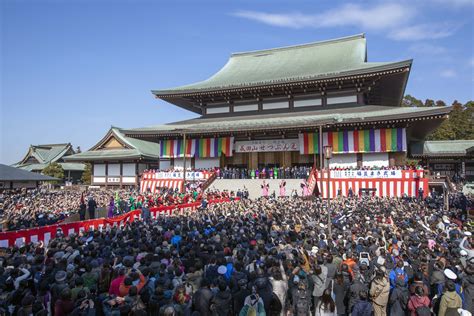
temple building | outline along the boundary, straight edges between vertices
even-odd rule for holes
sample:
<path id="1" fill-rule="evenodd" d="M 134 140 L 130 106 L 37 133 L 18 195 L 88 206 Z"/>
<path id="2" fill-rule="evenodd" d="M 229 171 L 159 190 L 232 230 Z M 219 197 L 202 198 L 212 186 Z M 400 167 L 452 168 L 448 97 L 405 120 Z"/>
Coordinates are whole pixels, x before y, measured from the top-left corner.
<path id="1" fill-rule="evenodd" d="M 444 177 L 448 177 L 453 180 L 465 180 L 468 182 L 474 182 L 474 140 L 448 140 L 446 141 L 428 141 L 416 143 L 413 143 L 410 153 L 412 157 L 422 160 L 423 165 L 427 166 L 433 176 L 439 178 Z"/>
<path id="2" fill-rule="evenodd" d="M 40 173 L 51 163 L 58 163 L 64 169 L 64 180 L 74 183 L 79 181 L 85 168 L 85 164 L 80 162 L 65 162 L 65 157 L 76 154 L 76 152 L 70 143 L 63 143 L 59 144 L 31 145 L 23 159 L 19 162 L 11 166 L 28 171 Z"/>
<path id="3" fill-rule="evenodd" d="M 446 118 L 452 108 L 448 107 L 416 108 L 402 107 L 401 103 L 412 65 L 412 60 L 389 62 L 368 62 L 366 37 L 362 34 L 348 37 L 300 45 L 232 54 L 226 64 L 211 77 L 203 81 L 178 87 L 151 91 L 155 97 L 195 113 L 197 118 L 161 125 L 119 130 L 121 149 L 108 147 L 106 139 L 111 136 L 111 132 L 97 145 L 86 152 L 69 157 L 71 161 L 89 161 L 94 163 L 94 179 L 105 177 L 105 182 L 93 180 L 95 184 L 108 183 L 107 177 L 117 177 L 107 173 L 107 164 L 122 164 L 126 161 L 133 161 L 137 177 L 142 169 L 152 167 L 164 169 L 188 167 L 201 168 L 234 166 L 253 169 L 265 166 L 288 167 L 302 165 L 322 166 L 321 155 L 323 146 L 331 145 L 334 154 L 329 162 L 331 167 L 393 166 L 405 164 L 408 150 L 412 143 L 420 142 Z M 122 139 L 127 139 L 130 143 L 137 142 L 154 150 L 147 156 L 142 155 L 129 157 L 129 146 Z"/>

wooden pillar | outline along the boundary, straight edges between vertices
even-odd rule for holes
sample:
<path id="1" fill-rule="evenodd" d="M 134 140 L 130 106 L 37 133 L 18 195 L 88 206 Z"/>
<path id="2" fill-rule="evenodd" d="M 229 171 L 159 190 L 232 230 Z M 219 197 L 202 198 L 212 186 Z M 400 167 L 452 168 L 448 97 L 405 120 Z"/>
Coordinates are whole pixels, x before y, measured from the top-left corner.
<path id="1" fill-rule="evenodd" d="M 91 176 L 90 183 L 93 184 L 94 184 L 94 164 L 95 163 L 91 162 Z"/>
<path id="2" fill-rule="evenodd" d="M 360 168 L 363 166 L 363 154 L 361 153 L 357 153 L 357 167 Z"/>
<path id="3" fill-rule="evenodd" d="M 283 156 L 282 168 L 283 167 L 291 167 L 292 161 L 292 152 L 282 152 Z"/>
<path id="4" fill-rule="evenodd" d="M 108 185 L 108 162 L 105 162 L 105 187 L 109 186 Z"/>
<path id="5" fill-rule="evenodd" d="M 124 187 L 123 186 L 123 163 L 124 162 L 120 161 L 120 188 Z"/>
<path id="6" fill-rule="evenodd" d="M 139 162 L 135 162 L 135 186 L 139 185 L 138 184 L 139 178 L 140 178 L 139 171 Z M 147 166 L 147 170 L 148 168 L 150 166 Z"/>
<path id="7" fill-rule="evenodd" d="M 258 153 L 256 152 L 252 152 L 250 153 L 249 154 L 249 169 L 257 169 L 258 167 Z"/>

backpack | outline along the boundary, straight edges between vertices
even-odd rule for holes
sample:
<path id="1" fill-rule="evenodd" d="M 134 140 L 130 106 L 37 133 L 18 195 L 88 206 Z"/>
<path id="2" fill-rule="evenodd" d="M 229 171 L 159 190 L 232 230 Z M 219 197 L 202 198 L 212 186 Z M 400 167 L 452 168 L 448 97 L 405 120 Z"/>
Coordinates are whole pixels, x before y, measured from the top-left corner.
<path id="1" fill-rule="evenodd" d="M 416 308 L 416 315 L 419 316 L 431 316 L 431 311 L 429 307 L 425 306 L 421 306 Z"/>
<path id="2" fill-rule="evenodd" d="M 244 306 L 242 309 L 240 316 L 257 316 L 258 314 L 257 312 L 259 299 L 258 296 L 255 300 L 251 300 L 250 305 Z M 246 313 L 245 311 L 246 308 Z"/>
<path id="3" fill-rule="evenodd" d="M 295 299 L 297 300 L 296 304 L 296 308 L 295 315 L 307 315 L 309 311 L 309 302 L 308 300 L 306 291 L 305 290 L 303 291 L 298 291 L 298 297 Z"/>
<path id="4" fill-rule="evenodd" d="M 446 311 L 445 316 L 458 316 L 461 314 L 458 312 L 458 308 L 447 307 Z"/>
<path id="5" fill-rule="evenodd" d="M 146 309 L 146 305 L 143 302 L 139 296 L 137 299 L 135 299 L 131 306 L 130 311 L 132 314 L 139 311 L 144 311 Z"/>
<path id="6" fill-rule="evenodd" d="M 272 295 L 269 308 L 269 315 L 280 315 L 281 312 L 283 308 L 282 304 L 278 296 L 273 292 Z"/>
<path id="7" fill-rule="evenodd" d="M 153 291 L 148 284 L 149 281 L 147 281 L 145 285 L 141 288 L 139 294 L 142 301 L 146 304 L 149 302 L 151 297 L 153 293 Z"/>

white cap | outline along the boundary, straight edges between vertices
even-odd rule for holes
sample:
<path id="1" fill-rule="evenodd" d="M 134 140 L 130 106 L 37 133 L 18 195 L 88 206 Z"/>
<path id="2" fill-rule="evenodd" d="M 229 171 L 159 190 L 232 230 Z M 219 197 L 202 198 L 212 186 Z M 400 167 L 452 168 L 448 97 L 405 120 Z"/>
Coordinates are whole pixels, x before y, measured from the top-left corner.
<path id="1" fill-rule="evenodd" d="M 227 270 L 226 266 L 222 265 L 218 267 L 218 273 L 222 275 L 226 274 Z"/>
<path id="2" fill-rule="evenodd" d="M 463 235 L 468 236 L 472 236 L 472 233 L 468 231 L 467 231 L 463 233 L 465 234 Z"/>
<path id="3" fill-rule="evenodd" d="M 468 255 L 467 251 L 463 249 L 463 250 L 460 251 L 460 255 L 463 256 L 467 256 Z"/>
<path id="4" fill-rule="evenodd" d="M 445 269 L 444 271 L 444 275 L 449 279 L 454 280 L 456 280 L 457 276 L 453 271 L 449 269 Z"/>

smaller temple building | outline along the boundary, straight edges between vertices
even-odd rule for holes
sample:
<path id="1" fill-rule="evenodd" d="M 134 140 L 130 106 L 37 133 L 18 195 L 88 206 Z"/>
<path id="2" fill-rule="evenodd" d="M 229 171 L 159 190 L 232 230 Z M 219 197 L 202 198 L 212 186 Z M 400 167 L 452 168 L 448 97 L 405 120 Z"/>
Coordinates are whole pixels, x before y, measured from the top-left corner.
<path id="1" fill-rule="evenodd" d="M 63 143 L 59 144 L 31 145 L 27 153 L 21 161 L 12 166 L 18 168 L 28 171 L 39 173 L 45 168 L 52 163 L 57 163 L 61 165 L 64 171 L 64 180 L 74 183 L 78 182 L 81 178 L 85 168 L 85 164 L 80 162 L 69 163 L 65 161 L 65 158 L 76 153 L 73 147 L 70 143 Z"/>
<path id="2" fill-rule="evenodd" d="M 158 168 L 159 152 L 159 144 L 139 139 L 128 137 L 123 134 L 122 129 L 115 127 L 111 127 L 107 133 L 97 144 L 87 151 L 70 156 L 65 159 L 69 162 L 86 162 L 91 163 L 92 169 L 92 175 L 91 184 L 101 186 L 138 186 L 141 174 L 145 169 Z"/>
<path id="3" fill-rule="evenodd" d="M 60 179 L 58 179 L 48 176 L 12 167 L 6 165 L 0 164 L 0 190 L 21 189 L 30 189 L 37 188 L 41 183 L 46 182 L 56 181 Z"/>
<path id="4" fill-rule="evenodd" d="M 410 153 L 413 158 L 421 160 L 423 165 L 427 166 L 431 174 L 435 177 L 448 177 L 456 182 L 461 180 L 469 182 L 474 182 L 474 140 L 447 140 L 445 141 L 431 141 L 419 142 L 412 144 Z"/>

